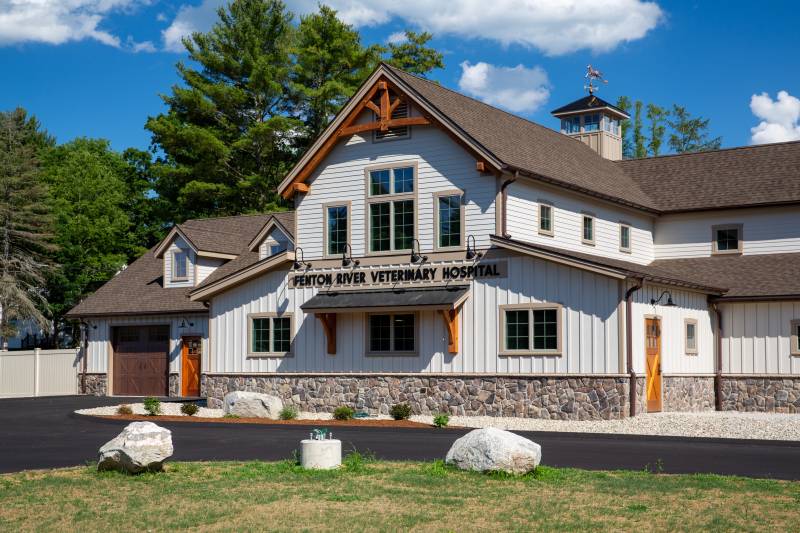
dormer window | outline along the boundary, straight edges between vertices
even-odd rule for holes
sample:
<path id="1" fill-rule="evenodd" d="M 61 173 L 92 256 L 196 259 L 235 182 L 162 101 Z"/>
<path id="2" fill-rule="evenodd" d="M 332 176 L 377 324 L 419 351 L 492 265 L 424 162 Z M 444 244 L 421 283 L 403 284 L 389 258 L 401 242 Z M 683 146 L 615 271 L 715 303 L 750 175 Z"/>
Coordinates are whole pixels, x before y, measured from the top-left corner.
<path id="1" fill-rule="evenodd" d="M 188 252 L 181 250 L 173 252 L 172 263 L 172 275 L 173 281 L 183 281 L 188 279 Z"/>
<path id="2" fill-rule="evenodd" d="M 712 254 L 737 254 L 742 253 L 742 224 L 729 224 L 727 225 L 718 225 L 712 227 Z"/>

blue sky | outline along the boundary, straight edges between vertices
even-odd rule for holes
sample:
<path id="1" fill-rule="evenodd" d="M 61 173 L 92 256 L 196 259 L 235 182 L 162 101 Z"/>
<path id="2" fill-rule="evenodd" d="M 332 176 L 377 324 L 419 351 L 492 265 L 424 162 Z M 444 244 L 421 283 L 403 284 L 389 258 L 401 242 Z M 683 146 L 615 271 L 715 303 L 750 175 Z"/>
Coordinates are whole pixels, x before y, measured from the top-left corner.
<path id="1" fill-rule="evenodd" d="M 441 83 L 551 127 L 558 126 L 549 111 L 583 95 L 584 72 L 588 62 L 603 71 L 609 82 L 598 94 L 612 102 L 621 94 L 662 105 L 683 104 L 694 114 L 711 119 L 712 135 L 721 135 L 725 147 L 800 138 L 800 72 L 796 60 L 800 47 L 796 42 L 798 19 L 794 2 L 768 1 L 685 2 L 625 0 L 607 0 L 550 2 L 494 0 L 490 11 L 479 0 L 456 0 L 446 3 L 411 0 L 402 3 L 386 0 L 330 0 L 344 18 L 358 26 L 366 42 L 385 42 L 402 29 L 429 29 L 436 35 L 432 44 L 445 54 L 446 68 L 431 75 Z M 109 138 L 114 148 L 147 147 L 151 138 L 143 126 L 147 118 L 164 110 L 159 95 L 178 82 L 174 65 L 185 56 L 178 51 L 178 37 L 190 29 L 207 29 L 219 0 L 73 0 L 68 4 L 60 0 L 18 1 L 12 5 L 0 0 L 0 61 L 4 73 L 0 99 L 0 109 L 24 106 L 61 142 L 80 136 Z M 299 12 L 312 10 L 317 2 L 310 0 L 292 0 L 286 3 Z"/>

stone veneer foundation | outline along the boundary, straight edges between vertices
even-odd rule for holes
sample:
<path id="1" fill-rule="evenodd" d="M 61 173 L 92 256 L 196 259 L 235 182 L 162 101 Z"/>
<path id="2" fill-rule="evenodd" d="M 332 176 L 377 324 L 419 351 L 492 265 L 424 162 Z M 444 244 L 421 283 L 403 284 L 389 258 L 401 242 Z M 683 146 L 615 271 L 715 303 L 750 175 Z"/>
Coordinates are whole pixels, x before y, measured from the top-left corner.
<path id="1" fill-rule="evenodd" d="M 169 373 L 169 397 L 181 397 L 181 382 L 178 373 Z"/>
<path id="2" fill-rule="evenodd" d="M 204 374 L 201 379 L 201 395 L 207 397 L 209 407 L 219 408 L 226 393 L 239 390 L 274 394 L 303 411 L 316 412 L 332 412 L 337 406 L 346 405 L 375 414 L 388 414 L 390 407 L 398 403 L 408 403 L 415 414 L 449 413 L 453 415 L 480 416 L 499 416 L 572 420 L 605 419 L 618 419 L 628 416 L 628 378 L 618 376 L 544 377 L 522 376 L 440 376 L 400 375 L 396 376 L 354 375 L 277 375 L 273 376 L 219 375 Z"/>
<path id="3" fill-rule="evenodd" d="M 722 409 L 726 410 L 789 413 L 800 413 L 800 377 L 782 377 L 776 376 L 768 377 L 748 376 L 738 377 L 730 375 L 724 375 L 722 381 Z"/>
<path id="4" fill-rule="evenodd" d="M 85 395 L 102 396 L 106 396 L 108 391 L 107 386 L 107 374 L 89 374 L 87 373 L 85 377 L 85 388 L 86 386 Z M 81 390 L 81 386 L 83 379 L 83 374 L 78 374 L 78 390 Z"/>
<path id="5" fill-rule="evenodd" d="M 714 377 L 702 376 L 663 376 L 662 411 L 692 412 L 711 411 L 715 410 Z"/>

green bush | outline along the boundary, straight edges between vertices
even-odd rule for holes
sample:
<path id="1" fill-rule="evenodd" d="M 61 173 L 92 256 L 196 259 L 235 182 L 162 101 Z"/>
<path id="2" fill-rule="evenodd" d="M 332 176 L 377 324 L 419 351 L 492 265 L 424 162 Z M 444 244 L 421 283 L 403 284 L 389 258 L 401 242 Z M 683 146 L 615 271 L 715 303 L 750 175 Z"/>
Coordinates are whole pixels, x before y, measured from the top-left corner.
<path id="1" fill-rule="evenodd" d="M 295 420 L 298 416 L 298 410 L 293 406 L 284 406 L 278 415 L 281 420 Z"/>
<path id="2" fill-rule="evenodd" d="M 199 410 L 198 404 L 193 403 L 183 403 L 180 409 L 183 414 L 188 416 L 192 416 L 196 414 Z"/>
<path id="3" fill-rule="evenodd" d="M 446 413 L 437 413 L 433 418 L 433 424 L 437 427 L 444 427 L 448 425 L 450 416 Z"/>
<path id="4" fill-rule="evenodd" d="M 230 419 L 239 419 L 240 417 L 239 415 L 233 414 L 228 413 L 223 416 L 223 418 Z"/>
<path id="5" fill-rule="evenodd" d="M 337 420 L 349 420 L 353 419 L 355 413 L 354 409 L 348 406 L 340 406 L 335 409 L 333 414 L 333 418 Z"/>
<path id="6" fill-rule="evenodd" d="M 123 404 L 118 407 L 116 413 L 118 415 L 132 415 L 133 411 L 131 407 L 127 404 Z"/>
<path id="7" fill-rule="evenodd" d="M 406 420 L 411 416 L 412 412 L 411 407 L 407 404 L 396 404 L 391 407 L 389 414 L 396 420 Z"/>
<path id="8" fill-rule="evenodd" d="M 161 403 L 159 399 L 154 397 L 148 397 L 144 399 L 144 408 L 150 416 L 158 416 L 161 412 Z"/>

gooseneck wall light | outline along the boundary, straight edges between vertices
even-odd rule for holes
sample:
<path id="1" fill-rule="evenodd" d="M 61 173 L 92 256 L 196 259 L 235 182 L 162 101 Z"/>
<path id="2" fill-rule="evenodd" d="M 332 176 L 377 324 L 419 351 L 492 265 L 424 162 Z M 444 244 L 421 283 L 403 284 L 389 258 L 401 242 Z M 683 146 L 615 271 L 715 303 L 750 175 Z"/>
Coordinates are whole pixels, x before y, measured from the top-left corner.
<path id="1" fill-rule="evenodd" d="M 295 260 L 293 264 L 293 269 L 298 270 L 304 267 L 307 269 L 311 268 L 311 263 L 304 261 L 304 255 L 303 250 L 300 246 L 295 249 Z"/>
<path id="2" fill-rule="evenodd" d="M 350 244 L 346 243 L 343 250 L 342 255 L 342 267 L 347 267 L 352 265 L 357 266 L 360 264 L 360 260 L 354 260 L 352 256 L 352 248 Z"/>
<path id="3" fill-rule="evenodd" d="M 661 293 L 658 299 L 651 298 L 650 303 L 653 307 L 661 302 L 665 295 L 667 296 L 667 300 L 665 304 L 662 304 L 666 307 L 676 307 L 671 294 L 667 289 Z"/>

